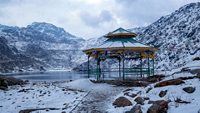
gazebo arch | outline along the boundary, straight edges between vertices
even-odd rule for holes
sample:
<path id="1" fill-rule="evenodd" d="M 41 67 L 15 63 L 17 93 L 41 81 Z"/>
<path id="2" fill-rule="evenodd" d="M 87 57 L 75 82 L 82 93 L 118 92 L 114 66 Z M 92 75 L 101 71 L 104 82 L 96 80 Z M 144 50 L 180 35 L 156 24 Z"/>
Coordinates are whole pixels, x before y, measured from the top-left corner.
<path id="1" fill-rule="evenodd" d="M 118 28 L 112 32 L 110 32 L 104 36 L 107 40 L 103 42 L 100 46 L 94 48 L 90 48 L 82 51 L 88 56 L 88 77 L 90 77 L 91 72 L 93 72 L 94 71 L 90 70 L 89 61 L 90 57 L 95 58 L 97 62 L 97 67 L 95 71 L 97 80 L 98 80 L 103 77 L 101 77 L 101 69 L 100 65 L 101 61 L 102 61 L 109 58 L 114 58 L 118 59 L 119 63 L 119 68 L 118 70 L 120 79 L 122 74 L 123 81 L 126 77 L 126 75 L 131 74 L 129 75 L 134 75 L 134 73 L 139 73 L 141 77 L 154 75 L 154 61 L 156 48 L 140 43 L 133 38 L 137 36 L 137 34 L 126 30 L 122 28 Z M 124 65 L 125 60 L 132 60 L 130 59 L 139 60 L 140 62 L 140 66 L 132 68 L 125 68 L 125 63 Z M 142 61 L 143 59 L 147 59 L 147 63 L 148 67 L 146 68 L 143 67 L 143 64 L 144 65 Z M 150 65 L 150 59 L 152 59 L 152 68 Z M 121 67 L 121 63 L 122 61 L 122 65 Z"/>

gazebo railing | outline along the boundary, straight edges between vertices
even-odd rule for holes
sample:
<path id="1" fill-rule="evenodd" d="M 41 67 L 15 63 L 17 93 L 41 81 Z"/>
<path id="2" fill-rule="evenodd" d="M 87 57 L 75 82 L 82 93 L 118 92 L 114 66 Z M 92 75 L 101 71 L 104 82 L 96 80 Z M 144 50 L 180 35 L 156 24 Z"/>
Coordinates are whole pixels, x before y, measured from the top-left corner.
<path id="1" fill-rule="evenodd" d="M 121 68 L 119 73 L 119 69 L 117 68 L 111 68 L 108 70 L 100 70 L 100 71 L 97 69 L 90 69 L 88 74 L 91 76 L 96 76 L 94 77 L 100 76 L 100 78 L 116 78 L 114 77 L 122 78 L 123 76 L 123 71 Z M 154 73 L 153 70 L 154 72 L 153 68 L 137 68 L 133 67 L 135 68 L 124 68 L 124 76 L 125 78 L 127 77 L 131 78 L 129 77 L 133 78 L 138 77 L 136 78 L 142 77 L 154 75 L 152 74 Z"/>

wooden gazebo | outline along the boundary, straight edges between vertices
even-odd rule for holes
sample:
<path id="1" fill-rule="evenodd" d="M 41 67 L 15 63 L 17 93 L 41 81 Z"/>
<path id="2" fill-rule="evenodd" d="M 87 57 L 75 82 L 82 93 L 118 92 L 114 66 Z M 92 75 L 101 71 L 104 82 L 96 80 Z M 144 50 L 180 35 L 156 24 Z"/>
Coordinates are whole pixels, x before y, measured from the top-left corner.
<path id="1" fill-rule="evenodd" d="M 103 42 L 100 46 L 94 48 L 90 48 L 82 51 L 88 56 L 88 70 L 87 68 L 89 78 L 91 74 L 95 74 L 97 79 L 98 80 L 102 78 L 103 76 L 102 77 L 101 61 L 105 61 L 104 60 L 109 58 L 114 59 L 118 59 L 119 63 L 118 71 L 119 73 L 119 78 L 125 79 L 127 75 L 130 75 L 134 77 L 135 75 L 139 75 L 139 77 L 149 76 L 154 75 L 154 61 L 156 48 L 143 44 L 133 39 L 138 35 L 134 33 L 129 31 L 122 28 L 119 28 L 114 31 L 109 33 L 104 36 L 107 40 Z M 128 60 L 135 60 L 140 62 L 138 66 L 136 67 L 125 67 L 125 61 Z M 95 70 L 91 70 L 90 67 L 90 58 L 94 58 L 97 62 L 97 67 Z M 148 66 L 144 67 L 145 63 Z M 142 60 L 145 59 L 147 60 Z M 121 66 L 122 63 L 122 68 Z"/>

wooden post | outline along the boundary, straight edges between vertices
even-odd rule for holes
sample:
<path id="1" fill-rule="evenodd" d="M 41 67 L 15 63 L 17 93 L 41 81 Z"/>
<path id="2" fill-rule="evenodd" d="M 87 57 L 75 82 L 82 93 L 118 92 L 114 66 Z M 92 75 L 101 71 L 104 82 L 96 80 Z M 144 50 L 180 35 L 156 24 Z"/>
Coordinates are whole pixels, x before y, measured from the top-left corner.
<path id="1" fill-rule="evenodd" d="M 90 65 L 89 67 L 90 63 L 89 61 L 90 55 L 88 55 L 88 67 L 87 65 L 88 69 L 88 78 L 90 78 Z"/>

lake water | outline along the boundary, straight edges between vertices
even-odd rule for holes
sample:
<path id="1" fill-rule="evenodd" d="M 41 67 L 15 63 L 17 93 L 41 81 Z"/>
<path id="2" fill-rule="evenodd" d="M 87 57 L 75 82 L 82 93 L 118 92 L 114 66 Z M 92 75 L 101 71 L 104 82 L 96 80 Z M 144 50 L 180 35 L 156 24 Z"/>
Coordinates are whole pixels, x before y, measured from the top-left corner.
<path id="1" fill-rule="evenodd" d="M 73 80 L 83 78 L 87 78 L 88 76 L 87 74 L 75 72 L 65 71 L 51 71 L 49 72 L 41 72 L 29 73 L 13 74 L 10 76 L 24 80 L 35 81 L 58 81 Z"/>
<path id="2" fill-rule="evenodd" d="M 37 81 L 58 81 L 73 80 L 85 78 L 88 78 L 88 74 L 86 73 L 75 72 L 67 71 L 46 71 L 48 72 L 43 72 L 21 73 L 15 74 L 17 73 L 13 74 L 7 74 L 8 76 L 12 76 L 16 78 L 23 79 L 21 80 Z M 104 79 L 117 79 L 118 77 L 118 72 L 114 72 L 110 73 L 105 73 L 101 76 L 104 76 Z M 97 75 L 90 75 L 91 80 L 96 78 L 95 76 Z"/>

